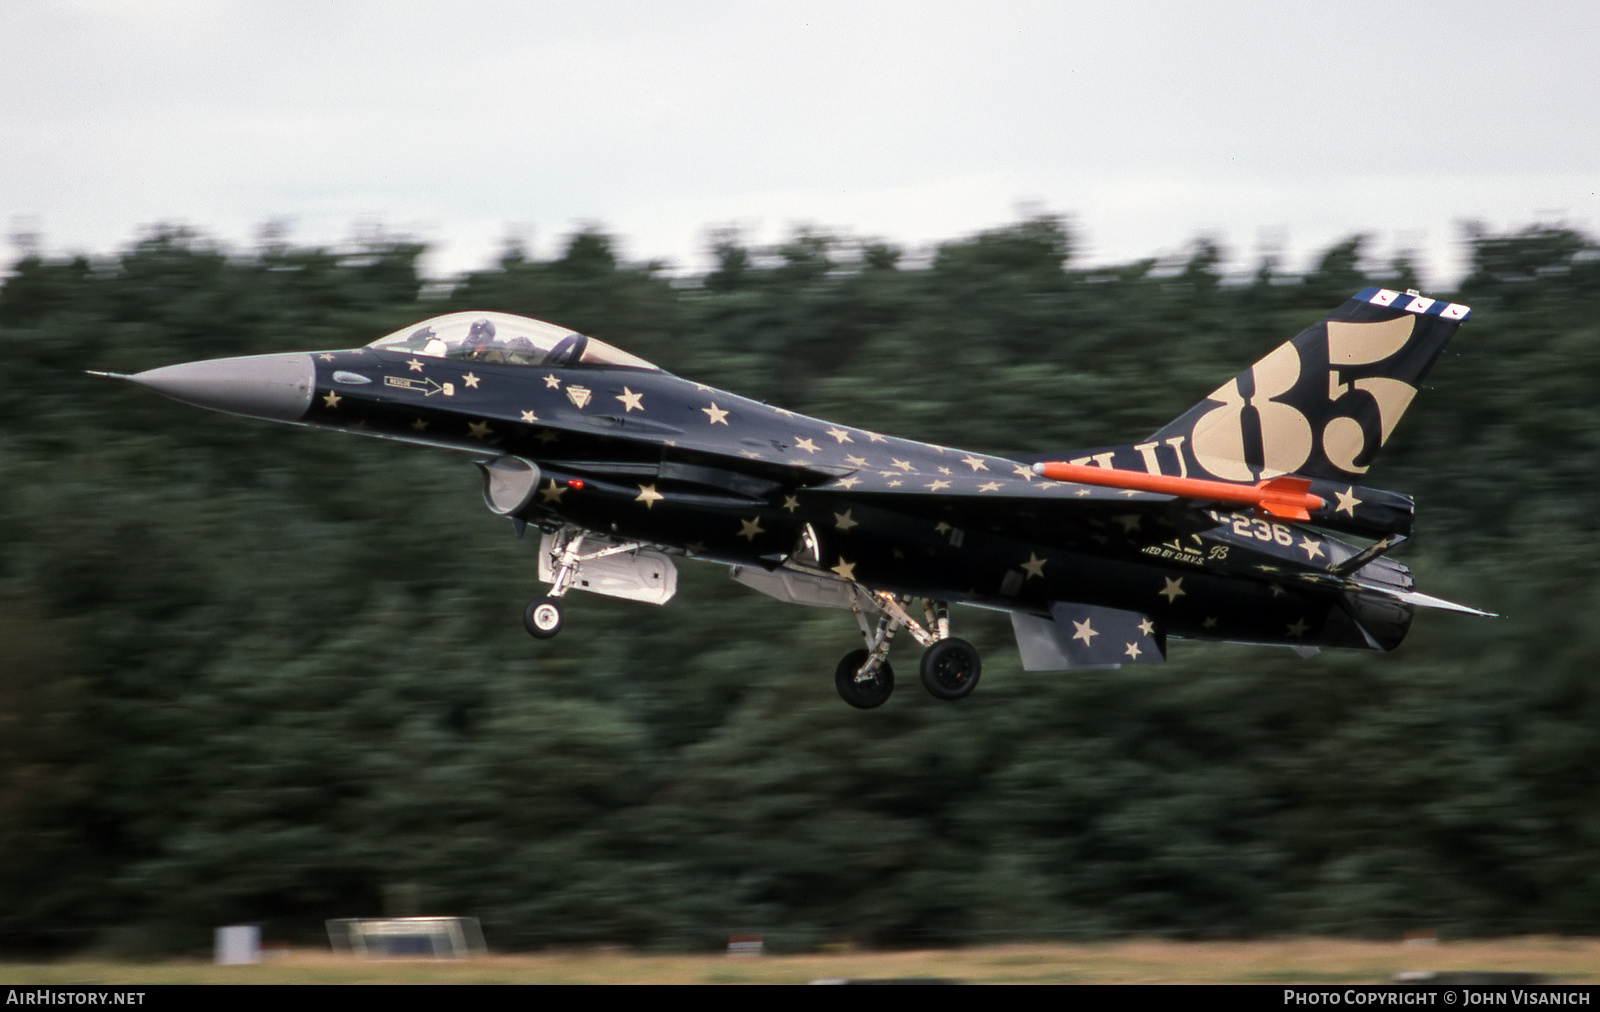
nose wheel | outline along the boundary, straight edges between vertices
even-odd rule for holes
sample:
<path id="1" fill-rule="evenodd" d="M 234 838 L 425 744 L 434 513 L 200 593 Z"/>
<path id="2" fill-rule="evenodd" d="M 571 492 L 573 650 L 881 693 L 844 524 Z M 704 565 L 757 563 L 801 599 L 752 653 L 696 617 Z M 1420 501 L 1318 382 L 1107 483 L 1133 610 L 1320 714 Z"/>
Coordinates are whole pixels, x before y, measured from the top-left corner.
<path id="1" fill-rule="evenodd" d="M 563 612 L 556 600 L 550 597 L 538 597 L 531 600 L 524 609 L 523 622 L 526 631 L 532 636 L 539 639 L 550 639 L 560 632 L 563 622 Z"/>

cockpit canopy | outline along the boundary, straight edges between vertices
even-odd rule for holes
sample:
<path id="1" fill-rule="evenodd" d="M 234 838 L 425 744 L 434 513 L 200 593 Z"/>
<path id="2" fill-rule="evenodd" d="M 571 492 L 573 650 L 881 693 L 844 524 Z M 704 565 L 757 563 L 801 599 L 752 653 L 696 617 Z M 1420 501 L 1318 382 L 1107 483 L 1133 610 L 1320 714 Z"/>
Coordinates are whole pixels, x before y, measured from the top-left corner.
<path id="1" fill-rule="evenodd" d="M 543 321 L 497 312 L 460 312 L 437 317 L 407 327 L 370 343 L 369 348 L 456 360 L 539 366 L 608 366 L 659 371 L 657 366 L 603 342 Z"/>

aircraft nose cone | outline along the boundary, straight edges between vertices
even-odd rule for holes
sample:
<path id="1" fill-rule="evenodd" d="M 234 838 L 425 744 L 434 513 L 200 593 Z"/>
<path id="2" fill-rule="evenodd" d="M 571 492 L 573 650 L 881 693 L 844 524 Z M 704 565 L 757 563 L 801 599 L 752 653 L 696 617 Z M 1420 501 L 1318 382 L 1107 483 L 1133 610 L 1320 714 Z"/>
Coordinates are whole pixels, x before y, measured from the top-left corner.
<path id="1" fill-rule="evenodd" d="M 289 422 L 299 421 L 310 407 L 315 385 L 315 369 L 312 355 L 303 353 L 286 353 L 206 360 L 152 369 L 127 377 L 131 381 L 182 402 L 229 413 Z"/>

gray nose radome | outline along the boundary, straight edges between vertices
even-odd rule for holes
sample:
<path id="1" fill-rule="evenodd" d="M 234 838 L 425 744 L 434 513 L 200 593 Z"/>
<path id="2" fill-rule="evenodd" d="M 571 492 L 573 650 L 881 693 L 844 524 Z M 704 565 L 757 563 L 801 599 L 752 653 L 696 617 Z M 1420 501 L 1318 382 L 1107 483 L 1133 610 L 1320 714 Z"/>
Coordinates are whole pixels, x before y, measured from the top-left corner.
<path id="1" fill-rule="evenodd" d="M 285 353 L 198 361 L 153 369 L 127 377 L 131 381 L 177 400 L 198 406 L 236 414 L 289 422 L 299 421 L 310 407 L 315 385 L 315 369 L 312 355 L 304 353 Z"/>

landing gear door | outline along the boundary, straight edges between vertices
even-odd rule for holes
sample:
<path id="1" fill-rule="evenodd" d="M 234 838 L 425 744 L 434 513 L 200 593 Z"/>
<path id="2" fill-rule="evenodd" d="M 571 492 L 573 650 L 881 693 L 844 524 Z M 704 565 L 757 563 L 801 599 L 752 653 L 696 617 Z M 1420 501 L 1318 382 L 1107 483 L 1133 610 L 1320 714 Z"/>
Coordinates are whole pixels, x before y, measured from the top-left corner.
<path id="1" fill-rule="evenodd" d="M 660 552 L 628 545 L 593 535 L 584 538 L 571 588 L 601 595 L 661 605 L 670 600 L 677 591 L 677 573 L 673 560 Z M 565 545 L 558 533 L 545 533 L 541 540 L 539 555 L 539 580 L 549 583 L 554 581 L 559 557 Z"/>

